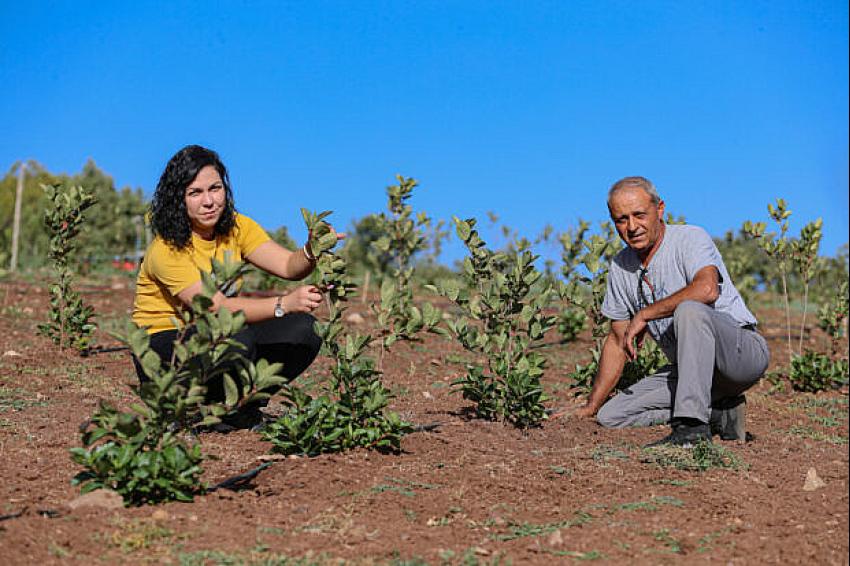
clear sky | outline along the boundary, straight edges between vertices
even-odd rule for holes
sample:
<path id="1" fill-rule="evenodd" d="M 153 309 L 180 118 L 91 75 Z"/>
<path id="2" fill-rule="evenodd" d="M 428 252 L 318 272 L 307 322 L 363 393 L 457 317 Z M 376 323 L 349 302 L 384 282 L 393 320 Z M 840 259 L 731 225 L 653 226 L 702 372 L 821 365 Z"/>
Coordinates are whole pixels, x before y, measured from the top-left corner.
<path id="1" fill-rule="evenodd" d="M 748 219 L 767 220 L 766 204 L 781 196 L 790 203 L 795 234 L 803 221 L 824 217 L 823 254 L 832 255 L 848 238 L 848 3 L 841 1 L 500 1 L 196 2 L 0 1 L 0 170 L 21 159 L 36 159 L 52 172 L 77 172 L 90 156 L 122 186 L 140 187 L 150 195 L 168 158 L 185 144 L 198 143 L 218 150 L 231 172 L 238 208 L 271 229 L 286 224 L 299 241 L 305 236 L 298 208 L 334 209 L 337 226 L 386 207 L 384 190 L 398 172 L 421 181 L 412 205 L 438 219 L 477 216 L 485 227 L 488 209 L 528 238 L 549 223 L 562 230 L 580 218 L 604 220 L 606 188 L 623 175 L 643 175 L 655 181 L 670 211 L 718 236 Z M 445 259 L 456 259 L 462 253 L 455 240 Z"/>

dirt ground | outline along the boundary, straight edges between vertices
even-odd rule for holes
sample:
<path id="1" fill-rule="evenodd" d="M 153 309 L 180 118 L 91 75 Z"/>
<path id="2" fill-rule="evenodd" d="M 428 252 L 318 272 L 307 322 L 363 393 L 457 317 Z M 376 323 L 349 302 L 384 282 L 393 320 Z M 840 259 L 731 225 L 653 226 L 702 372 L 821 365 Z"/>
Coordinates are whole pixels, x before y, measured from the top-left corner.
<path id="1" fill-rule="evenodd" d="M 0 564 L 104 563 L 227 564 L 324 564 L 342 560 L 360 564 L 545 564 L 592 560 L 602 563 L 747 563 L 848 564 L 848 391 L 816 395 L 773 391 L 765 379 L 748 394 L 748 427 L 756 438 L 750 443 L 723 443 L 740 461 L 738 468 L 692 472 L 647 462 L 642 445 L 667 433 L 665 428 L 604 430 L 590 420 L 558 419 L 525 433 L 506 425 L 469 419 L 466 403 L 448 384 L 461 373 L 464 354 L 455 343 L 431 336 L 418 344 L 396 345 L 384 360 L 385 381 L 397 396 L 392 407 L 415 424 L 440 423 L 435 430 L 405 436 L 400 455 L 358 450 L 343 454 L 277 460 L 241 490 L 220 490 L 188 502 L 128 509 L 67 506 L 80 492 L 69 481 L 80 470 L 69 458 L 68 448 L 80 445 L 78 427 L 104 398 L 124 405 L 133 399 L 134 372 L 127 352 L 103 353 L 85 358 L 58 349 L 35 333 L 36 324 L 46 318 L 47 295 L 43 284 L 0 282 L 0 493 Z M 211 484 L 256 467 L 272 447 L 253 432 L 203 433 L 204 480 Z M 587 360 L 591 339 L 586 335 L 570 345 L 549 345 L 550 366 L 544 380 L 553 407 L 576 403 L 563 377 L 577 362 Z M 132 298 L 126 279 L 85 289 L 85 299 L 95 306 L 103 330 L 122 330 Z M 774 354 L 774 366 L 786 360 L 782 312 L 755 307 Z M 303 384 L 320 383 L 328 362 L 320 360 L 298 381 Z M 803 488 L 812 468 L 823 483 Z M 116 341 L 101 331 L 97 343 L 110 346 Z"/>

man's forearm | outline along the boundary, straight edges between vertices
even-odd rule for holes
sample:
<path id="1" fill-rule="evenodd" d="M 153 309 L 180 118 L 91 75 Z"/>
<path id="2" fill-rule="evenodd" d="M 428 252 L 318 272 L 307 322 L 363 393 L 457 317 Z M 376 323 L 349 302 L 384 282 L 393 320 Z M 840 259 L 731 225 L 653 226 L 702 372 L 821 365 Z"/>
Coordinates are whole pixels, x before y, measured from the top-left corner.
<path id="1" fill-rule="evenodd" d="M 611 390 L 615 387 L 621 376 L 627 357 L 618 339 L 613 335 L 609 335 L 605 340 L 600 358 L 599 368 L 586 405 L 596 411 L 605 403 Z"/>
<path id="2" fill-rule="evenodd" d="M 676 309 L 682 302 L 691 300 L 710 305 L 716 301 L 719 296 L 719 275 L 715 266 L 708 266 L 698 272 L 691 283 L 665 298 L 643 308 L 639 313 L 645 321 L 656 320 L 673 316 Z"/>

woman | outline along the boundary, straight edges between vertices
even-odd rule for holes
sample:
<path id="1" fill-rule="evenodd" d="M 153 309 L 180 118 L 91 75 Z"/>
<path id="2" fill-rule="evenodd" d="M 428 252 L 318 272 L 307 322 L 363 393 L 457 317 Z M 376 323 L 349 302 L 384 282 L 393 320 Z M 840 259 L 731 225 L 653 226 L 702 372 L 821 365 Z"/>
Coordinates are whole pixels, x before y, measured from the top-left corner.
<path id="1" fill-rule="evenodd" d="M 159 181 L 151 203 L 151 225 L 155 238 L 147 250 L 137 280 L 133 319 L 136 324 L 149 330 L 151 347 L 166 364 L 171 360 L 175 340 L 178 332 L 172 320 L 183 309 L 190 307 L 193 297 L 202 291 L 201 271 L 211 271 L 211 258 L 222 260 L 226 251 L 234 261 L 246 261 L 276 276 L 290 280 L 301 280 L 315 268 L 315 259 L 308 244 L 294 253 L 275 243 L 256 222 L 236 211 L 226 168 L 214 151 L 193 144 L 180 150 L 169 161 Z M 249 298 L 218 292 L 213 297 L 212 311 L 223 308 L 244 313 L 247 324 L 234 338 L 246 346 L 246 356 L 255 361 L 261 358 L 284 364 L 283 375 L 291 380 L 305 370 L 317 355 L 322 342 L 313 329 L 314 318 L 310 315 L 322 302 L 323 296 L 315 285 L 298 286 L 286 295 L 264 298 Z M 232 420 L 241 426 L 250 426 L 262 417 L 257 406 L 243 409 L 241 417 Z M 215 400 L 223 399 L 222 384 L 208 383 L 208 399 Z M 137 373 L 141 382 L 148 380 L 138 361 L 134 359 Z"/>

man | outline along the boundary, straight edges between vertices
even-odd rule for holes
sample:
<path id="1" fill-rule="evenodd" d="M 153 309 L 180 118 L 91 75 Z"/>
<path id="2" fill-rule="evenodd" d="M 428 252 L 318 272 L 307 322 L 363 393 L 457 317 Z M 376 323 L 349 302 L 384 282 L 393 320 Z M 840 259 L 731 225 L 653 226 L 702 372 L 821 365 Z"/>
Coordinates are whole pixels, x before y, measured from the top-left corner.
<path id="1" fill-rule="evenodd" d="M 755 330 L 757 322 L 731 281 L 718 250 L 707 233 L 700 227 L 664 224 L 664 204 L 652 183 L 643 177 L 627 177 L 612 185 L 608 195 L 608 206 L 611 219 L 626 246 L 611 262 L 602 313 L 611 320 L 611 329 L 603 345 L 598 372 L 586 405 L 576 411 L 579 416 L 595 416 L 604 427 L 650 426 L 670 422 L 672 433 L 652 445 L 668 444 L 688 447 L 699 441 L 710 441 L 713 432 L 725 439 L 744 439 L 744 392 L 761 378 L 768 366 L 769 354 L 766 342 Z M 627 360 L 634 359 L 647 331 L 665 353 L 671 364 L 620 393 L 606 403 L 609 394 L 617 383 Z"/>

